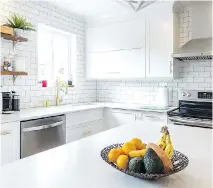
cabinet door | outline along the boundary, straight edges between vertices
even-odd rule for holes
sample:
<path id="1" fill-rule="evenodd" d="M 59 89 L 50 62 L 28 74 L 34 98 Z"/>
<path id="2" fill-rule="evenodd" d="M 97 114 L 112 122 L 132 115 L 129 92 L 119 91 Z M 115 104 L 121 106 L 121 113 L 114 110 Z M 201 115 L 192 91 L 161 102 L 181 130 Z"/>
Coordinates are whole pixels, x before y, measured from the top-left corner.
<path id="1" fill-rule="evenodd" d="M 109 51 L 101 52 L 89 53 L 88 56 L 88 69 L 87 69 L 89 78 L 100 79 L 106 79 L 111 78 L 116 79 L 137 78 L 144 78 L 145 76 L 145 45 L 144 47 L 137 49 L 125 50 Z"/>
<path id="2" fill-rule="evenodd" d="M 134 112 L 130 111 L 122 110 L 117 110 L 105 109 L 105 125 L 106 127 L 104 128 L 109 129 L 114 128 L 118 126 L 123 125 L 130 123 L 133 123 L 135 120 L 135 116 Z"/>
<path id="3" fill-rule="evenodd" d="M 0 155 L 0 159 L 1 165 L 3 165 L 14 161 L 20 159 L 20 122 L 11 122 L 13 123 L 9 123 L 1 124 L 0 133 Z"/>
<path id="4" fill-rule="evenodd" d="M 147 56 L 146 60 L 147 64 L 146 69 L 146 76 L 149 77 L 160 77 L 158 78 L 167 77 L 173 77 L 172 73 L 173 61 L 171 57 L 171 55 L 173 52 L 173 17 L 172 8 L 173 2 L 168 2 L 170 1 L 164 2 L 165 1 L 161 2 L 158 2 L 154 3 L 148 7 L 147 8 L 147 27 L 146 25 L 147 31 Z"/>
<path id="5" fill-rule="evenodd" d="M 86 28 L 86 44 L 87 52 L 92 52 L 109 51 L 121 49 L 125 49 L 140 48 L 144 46 L 145 42 L 145 20 L 146 19 L 143 18 L 136 20 L 131 20 L 105 24 L 100 26 L 90 27 Z"/>

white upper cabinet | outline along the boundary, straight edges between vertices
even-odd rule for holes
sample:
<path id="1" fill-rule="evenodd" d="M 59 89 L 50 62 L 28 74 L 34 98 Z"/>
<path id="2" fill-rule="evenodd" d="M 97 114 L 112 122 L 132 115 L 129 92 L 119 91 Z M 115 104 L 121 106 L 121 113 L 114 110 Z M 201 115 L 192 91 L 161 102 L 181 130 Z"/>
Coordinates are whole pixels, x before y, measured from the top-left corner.
<path id="1" fill-rule="evenodd" d="M 178 18 L 173 13 L 173 1 L 159 1 L 147 6 L 137 18 L 126 21 L 126 19 L 122 22 L 118 22 L 108 23 L 97 26 L 91 26 L 86 28 L 86 60 L 87 78 L 92 79 L 130 79 L 159 78 L 172 78 L 176 77 L 177 68 L 174 68 L 175 64 L 172 57 L 171 57 L 176 39 L 174 32 L 175 28 L 179 31 L 178 27 L 173 21 Z"/>
<path id="2" fill-rule="evenodd" d="M 145 43 L 145 19 L 142 19 L 138 20 L 133 20 L 125 21 L 121 22 L 109 23 L 105 25 L 90 27 L 87 28 L 86 33 L 86 40 L 87 52 L 94 52 L 118 50 L 125 49 L 140 48 L 144 47 Z"/>
<path id="3" fill-rule="evenodd" d="M 145 19 L 138 20 L 133 20 L 126 22 L 120 22 L 108 24 L 103 26 L 89 27 L 86 33 L 86 46 L 87 55 L 86 53 L 87 69 L 87 78 L 98 79 L 106 79 L 113 78 L 111 79 L 144 78 L 145 76 Z"/>
<path id="4" fill-rule="evenodd" d="M 157 2 L 146 8 L 146 15 L 147 19 L 146 26 L 146 34 L 147 32 L 146 43 L 146 77 L 153 78 L 169 78 L 174 76 L 173 72 L 174 68 L 173 59 L 171 55 L 173 52 L 173 44 L 174 46 L 173 40 L 174 36 L 173 31 L 174 24 L 173 22 L 174 18 L 173 9 L 173 2 L 166 1 L 160 1 L 162 2 Z"/>
<path id="5" fill-rule="evenodd" d="M 143 47 L 144 48 L 125 50 L 121 50 L 111 51 L 99 52 L 89 53 L 87 54 L 88 66 L 89 64 L 88 69 L 90 69 L 88 72 L 88 77 L 91 78 L 107 79 L 108 78 L 120 79 L 131 78 L 140 78 L 145 77 L 145 48 Z"/>

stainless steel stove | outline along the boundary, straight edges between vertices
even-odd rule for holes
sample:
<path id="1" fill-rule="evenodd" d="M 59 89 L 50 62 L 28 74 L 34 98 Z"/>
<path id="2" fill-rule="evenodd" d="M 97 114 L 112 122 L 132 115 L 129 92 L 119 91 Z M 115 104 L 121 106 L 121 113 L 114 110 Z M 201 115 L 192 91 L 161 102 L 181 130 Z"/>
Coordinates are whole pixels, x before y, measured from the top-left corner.
<path id="1" fill-rule="evenodd" d="M 212 129 L 212 91 L 208 91 L 188 90 L 183 90 L 180 92 L 179 101 L 179 107 L 169 112 L 168 113 L 168 119 L 176 125 L 191 126 L 197 127 L 208 128 Z"/>

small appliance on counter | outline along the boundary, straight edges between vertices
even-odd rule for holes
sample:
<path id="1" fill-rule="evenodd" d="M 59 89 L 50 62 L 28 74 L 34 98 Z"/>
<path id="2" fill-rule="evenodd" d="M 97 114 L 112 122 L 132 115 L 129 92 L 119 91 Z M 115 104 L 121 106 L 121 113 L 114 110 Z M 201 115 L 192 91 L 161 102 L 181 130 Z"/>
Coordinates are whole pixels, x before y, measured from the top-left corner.
<path id="1" fill-rule="evenodd" d="M 2 114 L 10 114 L 14 112 L 12 109 L 12 92 L 2 92 Z"/>
<path id="2" fill-rule="evenodd" d="M 168 113 L 168 119 L 176 125 L 179 125 L 197 127 L 208 128 L 212 129 L 212 91 L 206 91 L 188 90 L 184 90 L 180 92 L 179 101 L 179 107 L 169 112 Z"/>
<path id="3" fill-rule="evenodd" d="M 168 90 L 168 88 L 166 87 L 160 87 L 162 88 L 158 88 L 158 92 L 156 97 L 157 101 L 156 106 L 158 106 L 162 108 L 168 107 L 169 105 Z"/>
<path id="4" fill-rule="evenodd" d="M 12 110 L 15 111 L 20 111 L 20 96 L 14 91 L 12 91 Z"/>

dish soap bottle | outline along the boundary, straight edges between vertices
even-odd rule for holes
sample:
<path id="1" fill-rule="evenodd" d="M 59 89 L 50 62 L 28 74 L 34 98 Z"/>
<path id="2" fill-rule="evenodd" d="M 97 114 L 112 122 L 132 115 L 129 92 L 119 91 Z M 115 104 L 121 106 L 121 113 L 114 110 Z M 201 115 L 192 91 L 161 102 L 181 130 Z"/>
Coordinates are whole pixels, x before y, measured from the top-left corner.
<path id="1" fill-rule="evenodd" d="M 68 85 L 71 86 L 73 85 L 73 79 L 71 74 L 70 73 L 68 80 Z"/>

